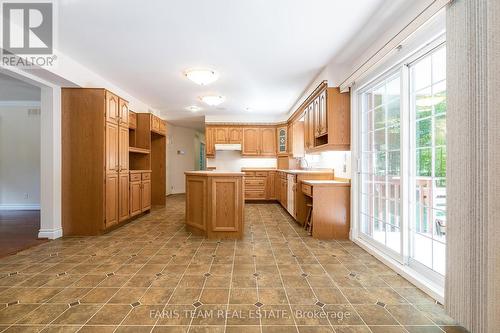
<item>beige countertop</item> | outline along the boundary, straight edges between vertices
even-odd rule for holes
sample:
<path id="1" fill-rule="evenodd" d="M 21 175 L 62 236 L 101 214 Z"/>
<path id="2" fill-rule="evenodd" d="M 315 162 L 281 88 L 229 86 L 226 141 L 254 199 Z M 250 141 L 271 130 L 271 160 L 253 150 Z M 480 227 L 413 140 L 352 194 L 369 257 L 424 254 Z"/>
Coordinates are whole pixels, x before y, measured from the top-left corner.
<path id="1" fill-rule="evenodd" d="M 244 172 L 221 171 L 218 171 L 214 170 L 214 171 L 201 170 L 199 171 L 185 171 L 185 175 L 190 176 L 198 176 L 217 177 L 221 177 L 225 176 L 232 177 L 242 177 L 245 175 Z"/>
<path id="2" fill-rule="evenodd" d="M 287 173 L 292 174 L 332 174 L 333 172 L 334 171 L 330 169 L 330 170 L 327 169 L 323 170 L 288 170 L 280 169 L 276 171 L 278 171 Z"/>
<path id="3" fill-rule="evenodd" d="M 302 183 L 305 184 L 312 186 L 349 186 L 352 184 L 348 181 L 338 180 L 302 180 Z"/>

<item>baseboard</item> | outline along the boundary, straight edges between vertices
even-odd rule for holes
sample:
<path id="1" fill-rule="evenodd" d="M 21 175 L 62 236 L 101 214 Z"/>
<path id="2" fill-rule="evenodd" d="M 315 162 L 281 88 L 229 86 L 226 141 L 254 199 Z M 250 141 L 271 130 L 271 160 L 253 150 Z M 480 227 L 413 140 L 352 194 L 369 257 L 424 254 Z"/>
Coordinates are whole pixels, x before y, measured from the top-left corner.
<path id="1" fill-rule="evenodd" d="M 0 204 L 0 210 L 40 210 L 40 205 L 38 204 Z"/>
<path id="2" fill-rule="evenodd" d="M 62 228 L 57 228 L 59 229 L 40 229 L 39 233 L 38 234 L 38 238 L 42 238 L 53 239 L 61 238 L 63 234 L 62 232 Z"/>

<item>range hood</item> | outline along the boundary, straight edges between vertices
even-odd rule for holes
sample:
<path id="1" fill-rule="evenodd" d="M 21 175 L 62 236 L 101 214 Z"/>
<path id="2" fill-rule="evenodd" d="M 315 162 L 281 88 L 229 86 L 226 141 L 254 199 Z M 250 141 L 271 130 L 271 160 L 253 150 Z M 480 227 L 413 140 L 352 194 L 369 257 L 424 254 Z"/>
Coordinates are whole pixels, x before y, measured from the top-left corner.
<path id="1" fill-rule="evenodd" d="M 241 144 L 215 144 L 215 150 L 218 151 L 241 151 L 242 149 Z"/>

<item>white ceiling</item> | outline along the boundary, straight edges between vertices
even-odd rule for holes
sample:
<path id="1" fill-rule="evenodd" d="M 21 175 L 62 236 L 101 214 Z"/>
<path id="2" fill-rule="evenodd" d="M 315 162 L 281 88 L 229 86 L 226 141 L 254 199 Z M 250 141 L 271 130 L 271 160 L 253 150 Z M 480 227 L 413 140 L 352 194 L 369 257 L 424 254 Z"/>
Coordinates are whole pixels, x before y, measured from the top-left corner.
<path id="1" fill-rule="evenodd" d="M 397 2 L 408 4 L 412 0 L 353 0 L 349 1 L 329 0 L 152 0 L 145 1 L 131 0 L 110 1 L 93 0 L 60 0 L 59 5 L 59 50 L 161 112 L 168 119 L 188 118 L 193 116 L 243 114 L 248 106 L 253 114 L 284 114 L 288 111 L 307 86 L 333 57 L 342 51 L 360 30 L 376 28 L 364 25 L 384 4 Z M 206 87 L 199 87 L 182 76 L 183 71 L 191 67 L 210 67 L 220 72 L 220 80 Z M 205 107 L 197 98 L 209 92 L 227 96 L 220 108 Z M 190 105 L 201 105 L 205 109 L 195 114 L 183 108 Z"/>
<path id="2" fill-rule="evenodd" d="M 27 101 L 31 102 L 34 101 L 40 101 L 41 92 L 40 88 L 4 74 L 0 73 L 0 102 L 12 102 Z"/>

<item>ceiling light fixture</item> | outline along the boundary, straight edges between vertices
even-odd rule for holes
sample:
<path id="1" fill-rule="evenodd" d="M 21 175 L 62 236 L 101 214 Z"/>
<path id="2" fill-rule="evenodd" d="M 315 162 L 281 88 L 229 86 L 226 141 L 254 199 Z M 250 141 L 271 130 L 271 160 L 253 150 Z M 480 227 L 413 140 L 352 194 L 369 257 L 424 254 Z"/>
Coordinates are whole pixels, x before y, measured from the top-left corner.
<path id="1" fill-rule="evenodd" d="M 187 110 L 193 112 L 197 112 L 201 110 L 202 110 L 202 108 L 198 106 L 194 105 L 193 105 L 186 107 Z"/>
<path id="2" fill-rule="evenodd" d="M 249 107 L 247 107 L 246 106 L 245 111 L 250 112 L 253 110 Z"/>
<path id="3" fill-rule="evenodd" d="M 224 96 L 216 95 L 206 95 L 199 98 L 203 101 L 203 102 L 210 106 L 216 106 L 224 102 L 225 101 L 225 97 Z"/>
<path id="4" fill-rule="evenodd" d="M 214 82 L 219 78 L 219 74 L 215 71 L 210 69 L 189 69 L 185 71 L 184 75 L 190 80 L 200 85 L 207 85 Z"/>

